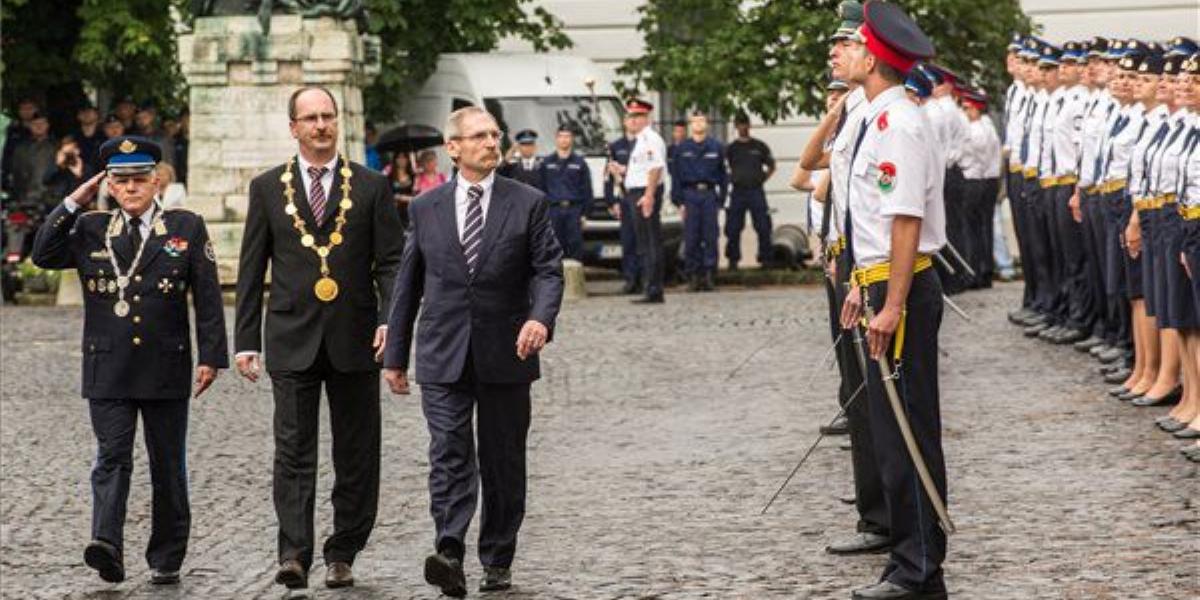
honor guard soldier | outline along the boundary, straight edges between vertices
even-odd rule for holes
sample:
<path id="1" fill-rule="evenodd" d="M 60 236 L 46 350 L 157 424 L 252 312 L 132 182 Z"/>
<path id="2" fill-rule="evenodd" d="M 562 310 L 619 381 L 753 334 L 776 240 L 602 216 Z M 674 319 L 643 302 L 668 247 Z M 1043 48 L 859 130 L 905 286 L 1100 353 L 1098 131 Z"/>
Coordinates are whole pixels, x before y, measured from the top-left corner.
<path id="1" fill-rule="evenodd" d="M 540 168 L 542 161 L 536 154 L 537 133 L 529 128 L 520 131 L 514 136 L 517 146 L 517 155 L 513 157 L 498 171 L 500 175 L 519 181 L 539 190 L 543 189 L 543 185 Z"/>
<path id="2" fill-rule="evenodd" d="M 864 23 L 859 32 L 865 45 L 850 56 L 850 78 L 862 86 L 871 104 L 858 126 L 849 167 L 850 181 L 845 230 L 848 249 L 855 261 L 854 289 L 848 294 L 841 324 L 851 330 L 866 322 L 867 384 L 871 428 L 889 516 L 891 543 L 890 558 L 879 583 L 855 591 L 852 597 L 859 600 L 938 599 L 947 598 L 941 565 L 946 553 L 946 534 L 954 529 L 945 511 L 946 477 L 941 443 L 938 373 L 938 332 L 943 311 L 942 288 L 930 257 L 945 245 L 945 210 L 942 197 L 946 163 L 933 126 L 923 110 L 908 100 L 902 83 L 916 62 L 934 56 L 933 43 L 897 5 L 873 0 L 864 5 Z"/>
<path id="3" fill-rule="evenodd" d="M 607 151 L 608 160 L 603 185 L 603 194 L 610 211 L 620 222 L 621 264 L 622 277 L 626 281 L 622 291 L 625 294 L 636 294 L 642 291 L 637 245 L 637 238 L 634 226 L 634 205 L 627 201 L 622 181 L 635 140 L 631 134 L 627 115 L 624 125 L 624 134 L 618 139 L 608 144 Z"/>
<path id="4" fill-rule="evenodd" d="M 689 120 L 689 137 L 677 144 L 674 156 L 675 169 L 684 219 L 685 271 L 689 279 L 689 290 L 715 291 L 715 276 L 718 258 L 718 214 L 724 204 L 727 193 L 727 176 L 725 168 L 724 148 L 717 140 L 708 135 L 708 122 L 704 114 L 694 114 Z"/>
<path id="5" fill-rule="evenodd" d="M 162 149 L 149 139 L 119 136 L 100 146 L 99 161 L 107 168 L 74 191 L 50 214 L 35 238 L 32 259 L 40 268 L 76 269 L 84 289 L 83 373 L 82 396 L 87 399 L 97 447 L 91 478 L 93 497 L 92 540 L 85 549 L 84 560 L 105 582 L 125 580 L 123 532 L 132 468 L 132 452 L 139 413 L 144 427 L 152 486 L 152 529 L 146 554 L 152 584 L 176 584 L 188 544 L 190 521 L 186 452 L 189 400 L 205 391 L 228 361 L 222 302 L 213 248 L 202 217 L 182 209 L 163 210 L 157 201 L 158 181 L 154 171 Z M 119 207 L 109 211 L 86 211 L 104 178 Z M 199 365 L 192 388 L 192 351 L 187 292 L 192 292 Z"/>
<path id="6" fill-rule="evenodd" d="M 590 170 L 583 156 L 573 150 L 575 131 L 568 125 L 559 125 L 555 140 L 556 151 L 541 160 L 540 175 L 549 205 L 549 216 L 554 232 L 564 251 L 564 257 L 581 261 L 583 248 L 582 221 L 587 208 L 593 199 L 593 191 Z"/>

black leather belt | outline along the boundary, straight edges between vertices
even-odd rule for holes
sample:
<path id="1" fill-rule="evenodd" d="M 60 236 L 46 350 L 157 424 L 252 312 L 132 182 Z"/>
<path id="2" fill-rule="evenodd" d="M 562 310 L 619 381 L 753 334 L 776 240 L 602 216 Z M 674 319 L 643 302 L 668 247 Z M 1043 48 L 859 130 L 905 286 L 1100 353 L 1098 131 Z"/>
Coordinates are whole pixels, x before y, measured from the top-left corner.
<path id="1" fill-rule="evenodd" d="M 715 185 L 705 182 L 698 183 L 686 184 L 685 183 L 684 188 L 690 190 L 696 190 L 705 191 L 709 190 L 714 189 Z"/>
<path id="2" fill-rule="evenodd" d="M 555 207 L 564 208 L 568 208 L 576 204 L 572 201 L 568 200 L 560 200 L 558 201 L 549 201 L 550 206 Z"/>

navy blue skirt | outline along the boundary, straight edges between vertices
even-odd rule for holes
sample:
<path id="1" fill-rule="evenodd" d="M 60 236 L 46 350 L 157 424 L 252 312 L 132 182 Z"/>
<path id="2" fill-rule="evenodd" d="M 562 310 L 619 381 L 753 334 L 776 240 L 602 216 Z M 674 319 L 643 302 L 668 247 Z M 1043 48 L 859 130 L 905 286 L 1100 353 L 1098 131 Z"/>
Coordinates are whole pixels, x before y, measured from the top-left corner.
<path id="1" fill-rule="evenodd" d="M 1156 244 L 1159 211 L 1155 209 L 1139 210 L 1139 220 L 1141 233 L 1142 280 L 1141 284 L 1145 305 L 1146 316 L 1157 317 L 1158 300 L 1157 295 L 1158 289 L 1155 278 L 1156 272 L 1156 260 L 1159 253 Z"/>
<path id="2" fill-rule="evenodd" d="M 1194 314 L 1197 324 L 1200 325 L 1200 220 L 1185 221 L 1183 226 L 1184 234 L 1183 252 L 1188 260 L 1188 265 L 1192 274 L 1191 283 Z"/>
<path id="3" fill-rule="evenodd" d="M 1184 221 L 1175 208 L 1174 204 L 1163 209 L 1159 221 L 1161 244 L 1162 298 L 1158 318 L 1160 327 L 1183 330 L 1196 329 L 1200 324 L 1197 318 L 1195 295 L 1193 291 L 1193 283 L 1189 278 L 1180 261 L 1180 255 L 1184 246 Z"/>

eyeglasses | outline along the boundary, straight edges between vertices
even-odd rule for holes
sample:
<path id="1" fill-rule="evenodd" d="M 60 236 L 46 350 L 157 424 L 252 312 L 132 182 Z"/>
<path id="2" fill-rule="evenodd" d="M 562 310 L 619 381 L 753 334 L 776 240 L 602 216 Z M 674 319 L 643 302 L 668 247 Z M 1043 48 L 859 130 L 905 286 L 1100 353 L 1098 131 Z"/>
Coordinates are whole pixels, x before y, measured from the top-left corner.
<path id="1" fill-rule="evenodd" d="M 322 120 L 327 123 L 336 123 L 338 117 L 336 113 L 317 113 L 313 114 L 309 114 L 297 117 L 294 120 L 309 126 L 315 125 L 322 121 Z"/>
<path id="2" fill-rule="evenodd" d="M 499 141 L 502 136 L 502 132 L 498 130 L 486 130 L 467 136 L 460 135 L 451 137 L 451 139 L 458 140 L 465 140 L 477 143 L 481 143 L 486 140 Z"/>

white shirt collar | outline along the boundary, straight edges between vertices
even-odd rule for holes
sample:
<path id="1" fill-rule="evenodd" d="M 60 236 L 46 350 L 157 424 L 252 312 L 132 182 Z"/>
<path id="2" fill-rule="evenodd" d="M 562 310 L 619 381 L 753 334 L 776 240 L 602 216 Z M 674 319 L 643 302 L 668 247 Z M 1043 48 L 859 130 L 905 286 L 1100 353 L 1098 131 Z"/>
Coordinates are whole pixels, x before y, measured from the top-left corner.
<path id="1" fill-rule="evenodd" d="M 302 155 L 298 154 L 297 158 L 301 171 L 301 173 L 307 175 L 309 167 L 316 166 L 306 160 Z M 335 154 L 332 159 L 323 165 L 326 169 L 326 174 L 332 173 L 336 167 L 339 156 Z"/>
<path id="2" fill-rule="evenodd" d="M 474 185 L 480 185 L 483 189 L 484 195 L 488 195 L 495 181 L 495 171 L 493 170 L 482 180 L 476 184 L 472 184 L 459 174 L 455 178 L 457 190 L 461 192 L 465 202 L 465 193 Z"/>
<path id="3" fill-rule="evenodd" d="M 878 115 L 895 101 L 902 98 L 907 99 L 906 91 L 902 85 L 895 85 L 882 92 L 870 101 L 864 122 L 871 123 Z"/>

